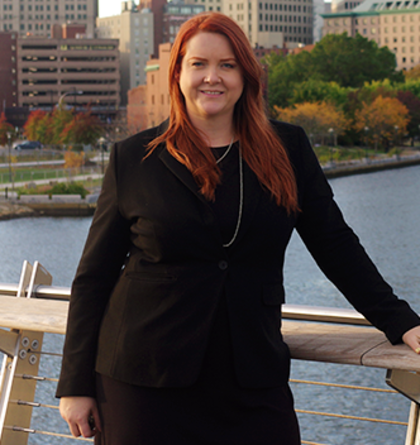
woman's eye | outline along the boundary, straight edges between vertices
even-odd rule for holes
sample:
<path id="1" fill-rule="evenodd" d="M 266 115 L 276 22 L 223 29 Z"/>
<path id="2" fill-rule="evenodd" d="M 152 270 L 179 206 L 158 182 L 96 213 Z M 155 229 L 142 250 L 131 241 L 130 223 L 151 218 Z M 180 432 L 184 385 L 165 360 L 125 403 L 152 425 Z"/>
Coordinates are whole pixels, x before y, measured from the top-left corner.
<path id="1" fill-rule="evenodd" d="M 231 69 L 235 67 L 236 66 L 231 63 L 224 63 L 222 66 L 225 68 Z"/>
<path id="2" fill-rule="evenodd" d="M 204 64 L 201 62 L 194 62 L 193 61 L 192 66 L 196 67 L 200 67 Z"/>

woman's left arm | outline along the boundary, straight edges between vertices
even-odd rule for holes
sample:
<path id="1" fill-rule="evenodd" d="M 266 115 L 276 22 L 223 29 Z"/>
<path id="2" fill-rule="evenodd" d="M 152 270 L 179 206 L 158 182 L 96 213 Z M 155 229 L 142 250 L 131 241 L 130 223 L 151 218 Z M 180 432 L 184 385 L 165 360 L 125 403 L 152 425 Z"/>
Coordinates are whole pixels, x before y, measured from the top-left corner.
<path id="1" fill-rule="evenodd" d="M 393 345 L 404 340 L 414 350 L 420 347 L 420 319 L 406 302 L 396 297 L 392 289 L 383 278 L 360 243 L 358 238 L 346 223 L 341 212 L 333 198 L 333 193 L 303 130 L 299 128 L 299 155 L 295 153 L 297 160 L 297 177 L 299 188 L 301 211 L 298 216 L 296 227 L 303 241 L 321 269 L 356 309 L 360 312 L 375 326 L 384 332 Z"/>

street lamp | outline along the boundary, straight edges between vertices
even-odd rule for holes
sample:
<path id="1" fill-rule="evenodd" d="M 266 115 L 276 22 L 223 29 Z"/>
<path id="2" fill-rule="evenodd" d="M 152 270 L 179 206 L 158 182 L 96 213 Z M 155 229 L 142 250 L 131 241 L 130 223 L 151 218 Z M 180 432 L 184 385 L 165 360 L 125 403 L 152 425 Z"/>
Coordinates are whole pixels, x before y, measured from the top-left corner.
<path id="1" fill-rule="evenodd" d="M 399 152 L 399 140 L 398 136 L 399 126 L 397 125 L 394 126 L 395 131 L 395 135 L 396 151 L 396 155 L 398 161 L 400 159 Z"/>
<path id="2" fill-rule="evenodd" d="M 58 108 L 61 108 L 62 103 L 64 98 L 69 95 L 82 95 L 83 93 L 83 91 L 77 90 L 74 88 L 73 88 L 68 91 L 60 96 L 58 102 Z"/>
<path id="3" fill-rule="evenodd" d="M 11 156 L 12 138 L 12 134 L 11 132 L 7 132 L 8 148 L 8 157 L 9 177 L 9 182 L 12 183 L 12 190 L 14 193 L 14 179 L 11 164 Z"/>
<path id="4" fill-rule="evenodd" d="M 106 140 L 104 137 L 100 137 L 98 141 L 101 153 L 101 168 L 102 176 L 104 173 L 104 153 L 106 149 Z"/>
<path id="5" fill-rule="evenodd" d="M 368 159 L 368 137 L 369 127 L 365 126 L 364 128 L 365 134 L 365 156 L 366 162 Z"/>
<path id="6" fill-rule="evenodd" d="M 334 135 L 334 130 L 335 129 L 331 128 L 327 131 L 330 133 L 331 137 L 330 157 L 330 162 L 332 166 L 334 164 L 333 157 L 333 153 Z"/>

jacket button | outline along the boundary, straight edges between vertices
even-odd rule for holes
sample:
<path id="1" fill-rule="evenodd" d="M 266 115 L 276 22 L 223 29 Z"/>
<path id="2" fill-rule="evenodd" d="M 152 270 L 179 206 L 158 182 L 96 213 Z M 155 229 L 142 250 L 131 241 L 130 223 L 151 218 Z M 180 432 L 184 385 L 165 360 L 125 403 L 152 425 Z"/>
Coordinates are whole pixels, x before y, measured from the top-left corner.
<path id="1" fill-rule="evenodd" d="M 228 262 L 224 260 L 220 260 L 222 261 L 219 261 L 218 265 L 220 270 L 226 270 L 228 267 Z"/>

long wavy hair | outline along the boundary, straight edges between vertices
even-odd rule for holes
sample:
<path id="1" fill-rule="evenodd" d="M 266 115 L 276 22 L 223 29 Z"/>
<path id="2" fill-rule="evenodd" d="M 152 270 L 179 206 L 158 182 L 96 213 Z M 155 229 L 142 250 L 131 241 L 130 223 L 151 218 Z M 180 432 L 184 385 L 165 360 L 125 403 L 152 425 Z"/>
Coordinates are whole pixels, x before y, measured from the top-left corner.
<path id="1" fill-rule="evenodd" d="M 298 210 L 297 189 L 294 172 L 284 147 L 276 134 L 265 113 L 261 86 L 262 70 L 254 55 L 248 39 L 240 27 L 230 18 L 220 13 L 206 12 L 195 16 L 182 25 L 172 47 L 169 65 L 169 90 L 171 101 L 169 125 L 165 133 L 153 140 L 149 145 L 149 153 L 164 141 L 170 154 L 189 169 L 200 188 L 200 192 L 209 200 L 214 200 L 216 187 L 220 182 L 221 172 L 209 147 L 189 119 L 184 97 L 179 86 L 179 78 L 182 60 L 186 52 L 186 43 L 198 32 L 210 32 L 225 36 L 229 41 L 242 72 L 244 83 L 243 93 L 234 108 L 233 121 L 235 134 L 239 139 L 243 158 L 257 176 L 262 186 L 268 189 L 278 206 L 283 205 L 289 214 Z"/>

